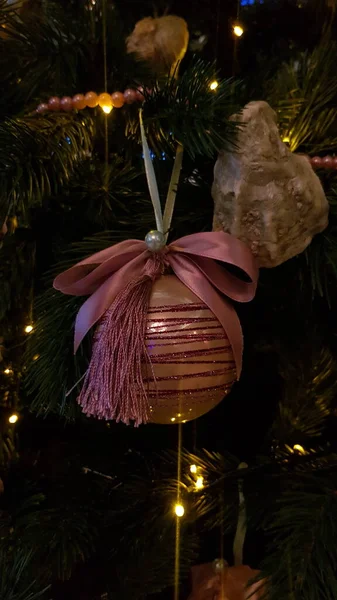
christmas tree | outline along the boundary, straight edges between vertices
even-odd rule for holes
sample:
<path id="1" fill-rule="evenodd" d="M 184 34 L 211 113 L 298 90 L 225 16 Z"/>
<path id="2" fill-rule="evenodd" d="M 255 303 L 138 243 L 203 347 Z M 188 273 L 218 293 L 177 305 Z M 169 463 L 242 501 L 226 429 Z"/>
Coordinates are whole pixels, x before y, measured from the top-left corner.
<path id="1" fill-rule="evenodd" d="M 0 143 L 0 600 L 187 599 L 299 598 L 309 600 L 337 598 L 337 554 L 335 549 L 337 506 L 337 461 L 335 435 L 337 402 L 336 289 L 337 259 L 337 136 L 336 15 L 334 2 L 184 0 L 180 2 L 85 0 L 28 0 L 20 2 L 0 1 L 0 66 L 2 78 Z M 161 257 L 153 277 L 153 286 L 169 271 L 164 316 L 148 295 L 150 325 L 144 325 L 126 270 L 120 277 L 120 293 L 104 309 L 79 335 L 81 343 L 74 355 L 74 323 L 84 304 L 115 271 L 102 274 L 103 259 L 87 259 L 96 254 L 116 260 L 113 253 L 131 238 L 147 257 Z M 142 404 L 131 391 L 143 324 L 157 349 L 163 341 L 172 347 L 168 377 L 162 375 L 165 354 L 152 354 L 152 370 L 139 386 L 154 402 Z M 168 379 L 187 393 L 179 398 L 181 413 L 169 403 L 156 413 Z M 197 364 L 205 346 L 210 358 L 192 390 L 190 365 Z M 221 240 L 221 252 L 200 249 L 200 241 Z M 164 216 L 155 217 L 152 202 L 156 206 L 156 180 Z M 241 365 L 239 321 L 244 334 L 242 374 L 233 386 Z M 182 306 L 177 293 L 186 280 L 186 268 L 190 274 Z M 175 205 L 171 221 L 164 210 L 165 196 Z M 129 417 L 135 422 L 143 407 L 140 427 L 125 424 Z M 106 345 L 106 310 L 112 325 Z M 79 279 L 72 267 L 83 260 Z M 209 303 L 197 294 L 207 287 Z M 254 300 L 256 267 L 261 267 Z M 107 372 L 111 347 L 116 354 Z M 160 252 L 149 254 L 158 241 Z"/>

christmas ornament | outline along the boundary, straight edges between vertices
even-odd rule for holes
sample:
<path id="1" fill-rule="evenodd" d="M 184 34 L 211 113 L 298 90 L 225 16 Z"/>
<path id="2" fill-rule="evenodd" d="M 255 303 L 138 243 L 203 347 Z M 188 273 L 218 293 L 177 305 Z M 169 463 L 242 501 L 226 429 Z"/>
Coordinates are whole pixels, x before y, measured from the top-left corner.
<path id="1" fill-rule="evenodd" d="M 220 569 L 216 567 L 218 560 L 212 563 L 201 565 L 192 568 L 192 593 L 189 597 L 189 600 L 255 600 L 263 597 L 263 592 L 260 581 L 249 585 L 249 581 L 258 575 L 259 571 L 251 569 L 248 565 L 242 565 L 230 567 L 225 563 Z"/>
<path id="2" fill-rule="evenodd" d="M 189 35 L 187 24 L 185 20 L 179 17 L 171 15 L 156 18 L 148 17 L 143 19 L 136 24 L 133 31 L 126 41 L 127 48 L 127 52 L 135 54 L 138 60 L 146 62 L 156 75 L 175 74 L 179 63 L 183 58 L 188 47 Z"/>
<path id="3" fill-rule="evenodd" d="M 240 114 L 233 115 L 232 119 L 245 125 L 238 132 L 238 152 L 221 152 L 215 166 L 212 193 L 215 205 L 214 211 L 213 230 L 218 231 L 222 230 L 234 235 L 248 244 L 261 267 L 274 267 L 302 252 L 310 243 L 314 235 L 324 230 L 327 226 L 329 205 L 319 180 L 305 157 L 291 153 L 279 136 L 276 120 L 276 114 L 266 102 L 250 102 Z"/>
<path id="4" fill-rule="evenodd" d="M 53 286 L 67 295 L 90 295 L 78 313 L 75 326 L 75 352 L 88 331 L 97 323 L 91 360 L 78 401 L 87 415 L 129 423 L 131 419 L 137 425 L 151 420 L 164 423 L 185 421 L 202 414 L 217 404 L 230 388 L 235 378 L 241 374 L 243 342 L 240 322 L 232 305 L 225 297 L 245 303 L 254 296 L 257 278 L 256 264 L 250 251 L 242 242 L 223 232 L 200 233 L 187 236 L 167 245 L 165 232 L 169 229 L 182 159 L 181 149 L 177 152 L 164 213 L 162 217 L 159 195 L 150 154 L 141 120 L 141 130 L 147 177 L 158 230 L 150 231 L 144 241 L 128 240 L 106 249 L 82 261 L 57 277 Z M 227 265 L 238 267 L 246 276 L 245 280 L 227 270 Z M 171 271 L 176 277 L 167 277 Z"/>
<path id="5" fill-rule="evenodd" d="M 238 240 L 222 232 L 207 232 L 184 237 L 158 251 L 150 250 L 144 241 L 132 240 L 119 243 L 82 261 L 55 279 L 54 287 L 66 294 L 81 295 L 91 294 L 78 313 L 75 329 L 75 351 L 90 328 L 99 323 L 94 342 L 92 358 L 79 399 L 85 413 L 100 418 L 121 420 L 126 423 L 133 419 L 137 425 L 152 420 L 162 422 L 179 422 L 198 416 L 217 404 L 228 391 L 235 378 L 241 373 L 243 343 L 240 323 L 234 308 L 221 294 L 240 302 L 249 301 L 255 294 L 257 271 L 253 258 L 248 248 Z M 249 282 L 243 281 L 222 267 L 219 262 L 236 265 L 249 277 Z M 180 280 L 182 285 L 162 277 L 170 268 Z M 194 323 L 193 333 L 184 334 L 184 329 Z M 198 362 L 207 361 L 202 369 Z"/>

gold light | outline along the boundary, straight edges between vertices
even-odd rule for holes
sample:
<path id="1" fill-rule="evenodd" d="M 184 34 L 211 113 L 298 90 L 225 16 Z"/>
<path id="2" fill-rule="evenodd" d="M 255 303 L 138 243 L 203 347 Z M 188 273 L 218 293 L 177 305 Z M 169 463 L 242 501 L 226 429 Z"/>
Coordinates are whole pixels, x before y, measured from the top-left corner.
<path id="1" fill-rule="evenodd" d="M 12 369 L 8 368 L 7 367 L 4 371 L 4 374 L 9 375 L 13 374 L 13 373 Z"/>
<path id="2" fill-rule="evenodd" d="M 176 516 L 180 518 L 181 517 L 184 515 L 185 511 L 184 506 L 182 504 L 178 503 L 175 506 L 175 512 Z"/>
<path id="3" fill-rule="evenodd" d="M 14 413 L 9 417 L 9 420 L 8 418 L 9 423 L 14 424 L 18 421 L 19 417 L 18 414 Z"/>
<path id="4" fill-rule="evenodd" d="M 177 419 L 174 417 L 173 417 L 171 418 L 171 422 L 173 422 Z"/>
<path id="5" fill-rule="evenodd" d="M 190 472 L 194 474 L 197 473 L 197 466 L 194 464 L 193 463 L 190 467 Z"/>
<path id="6" fill-rule="evenodd" d="M 103 107 L 102 105 L 102 109 L 104 113 L 109 114 L 111 113 L 113 107 L 108 105 L 104 105 Z"/>
<path id="7" fill-rule="evenodd" d="M 211 86 L 209 86 L 211 90 L 216 90 L 219 84 L 217 81 L 213 81 L 210 85 Z"/>
<path id="8" fill-rule="evenodd" d="M 30 333 L 33 331 L 33 325 L 29 324 L 31 325 L 27 325 L 24 330 L 25 332 L 29 334 Z"/>
<path id="9" fill-rule="evenodd" d="M 304 455 L 306 453 L 303 447 L 299 444 L 295 444 L 293 447 L 293 450 L 295 450 L 299 452 L 299 453 Z"/>
<path id="10" fill-rule="evenodd" d="M 285 136 L 282 141 L 285 143 L 289 143 L 290 141 L 290 140 L 289 136 Z"/>
<path id="11" fill-rule="evenodd" d="M 35 361 L 39 359 L 41 357 L 39 356 L 41 355 L 38 354 L 34 355 L 32 360 Z"/>
<path id="12" fill-rule="evenodd" d="M 236 37 L 241 37 L 243 35 L 244 31 L 241 25 L 235 24 L 233 27 L 233 32 Z"/>
<path id="13" fill-rule="evenodd" d="M 199 490 L 203 489 L 204 485 L 204 478 L 202 476 L 198 476 L 196 481 L 195 483 L 195 487 L 198 491 Z"/>

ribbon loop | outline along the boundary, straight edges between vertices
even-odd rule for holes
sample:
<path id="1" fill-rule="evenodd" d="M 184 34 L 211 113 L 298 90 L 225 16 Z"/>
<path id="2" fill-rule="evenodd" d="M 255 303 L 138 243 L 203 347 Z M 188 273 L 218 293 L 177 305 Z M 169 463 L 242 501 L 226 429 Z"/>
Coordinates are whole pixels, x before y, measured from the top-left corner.
<path id="1" fill-rule="evenodd" d="M 178 278 L 202 300 L 216 316 L 226 332 L 231 344 L 236 363 L 238 377 L 241 371 L 243 343 L 240 322 L 235 310 L 227 298 L 241 302 L 247 302 L 254 297 L 257 283 L 258 267 L 250 250 L 240 241 L 228 234 L 221 232 L 207 232 L 183 237 L 165 248 L 165 263 L 169 264 Z M 155 255 L 148 250 L 144 242 L 136 240 L 129 240 L 117 244 L 83 260 L 57 277 L 54 282 L 54 288 L 64 293 L 77 296 L 88 295 L 77 316 L 75 328 L 75 352 L 89 330 L 98 322 L 114 301 L 130 282 L 146 274 L 148 261 L 155 261 Z M 226 264 L 239 268 L 250 281 L 245 281 L 226 269 Z"/>

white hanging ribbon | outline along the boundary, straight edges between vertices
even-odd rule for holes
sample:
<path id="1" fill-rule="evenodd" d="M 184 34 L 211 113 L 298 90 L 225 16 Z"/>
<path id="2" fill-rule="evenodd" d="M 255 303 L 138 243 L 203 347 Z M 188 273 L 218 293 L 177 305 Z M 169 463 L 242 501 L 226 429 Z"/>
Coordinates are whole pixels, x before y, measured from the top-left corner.
<path id="1" fill-rule="evenodd" d="M 139 114 L 141 135 L 145 168 L 148 186 L 150 195 L 154 210 L 157 230 L 164 234 L 163 223 L 163 219 L 158 188 L 155 174 L 146 137 L 143 123 L 142 112 L 140 109 Z"/>
<path id="2" fill-rule="evenodd" d="M 180 174 L 182 166 L 183 156 L 183 147 L 179 144 L 177 148 L 175 159 L 170 182 L 167 196 L 166 200 L 163 220 L 163 224 L 165 237 L 166 242 L 168 235 L 171 224 L 174 208 Z"/>
<path id="3" fill-rule="evenodd" d="M 149 191 L 155 215 L 157 230 L 165 234 L 165 242 L 167 238 L 171 224 L 180 174 L 182 166 L 183 154 L 183 147 L 179 144 L 177 148 L 175 159 L 166 200 L 165 204 L 164 217 L 162 216 L 162 212 L 158 188 L 154 169 L 144 129 L 142 114 L 141 108 L 139 114 L 141 135 L 145 169 Z"/>
<path id="4" fill-rule="evenodd" d="M 243 548 L 245 539 L 246 531 L 246 513 L 245 500 L 243 492 L 243 482 L 241 478 L 238 482 L 239 502 L 238 520 L 236 532 L 233 545 L 234 565 L 238 566 L 243 564 Z M 238 469 L 242 469 L 249 468 L 247 464 L 243 462 L 239 464 Z"/>

